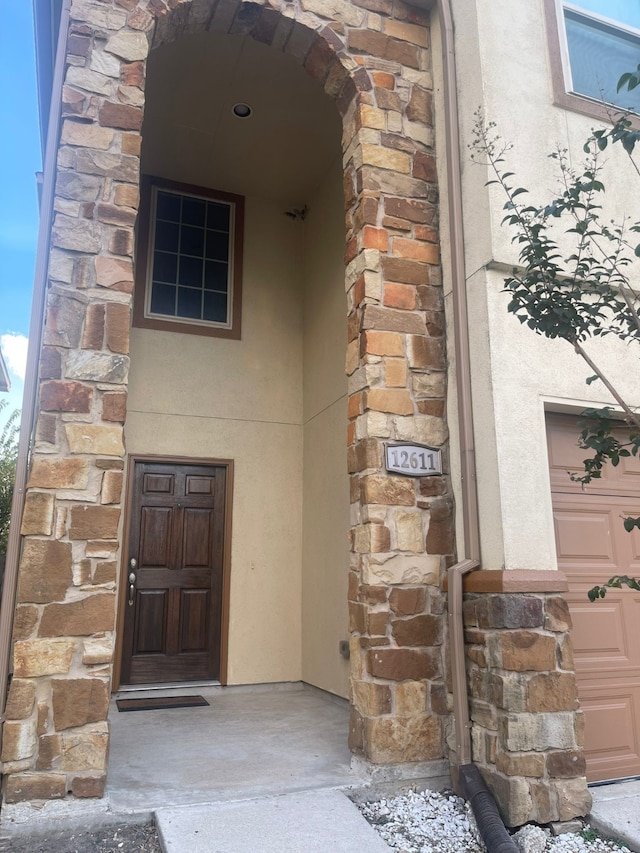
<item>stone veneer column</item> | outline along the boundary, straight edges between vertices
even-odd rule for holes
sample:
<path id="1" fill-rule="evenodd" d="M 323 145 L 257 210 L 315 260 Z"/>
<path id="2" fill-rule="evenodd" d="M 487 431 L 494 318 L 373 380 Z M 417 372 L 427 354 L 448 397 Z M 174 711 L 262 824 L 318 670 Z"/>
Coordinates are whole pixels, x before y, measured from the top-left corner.
<path id="1" fill-rule="evenodd" d="M 591 802 L 586 780 L 583 748 L 583 715 L 579 708 L 570 635 L 571 621 L 566 601 L 560 594 L 568 588 L 564 576 L 556 571 L 477 572 L 467 578 L 464 613 L 472 727 L 473 759 L 495 796 L 507 826 L 518 826 L 531 821 L 542 823 L 567 820 L 588 814 Z"/>
<path id="2" fill-rule="evenodd" d="M 384 440 L 411 440 L 441 447 L 446 443 L 444 315 L 439 263 L 428 14 L 396 0 L 274 0 L 270 3 L 218 0 L 72 0 L 43 347 L 41 355 L 39 417 L 22 529 L 24 537 L 14 634 L 14 673 L 4 723 L 2 758 L 5 801 L 103 795 L 108 749 L 108 698 L 112 671 L 119 560 L 130 311 L 146 59 L 149 49 L 204 29 L 249 36 L 293 56 L 335 101 L 343 120 L 347 250 L 349 417 L 348 437 L 353 519 L 349 595 L 352 633 L 352 748 L 374 762 L 416 761 L 443 757 L 442 720 L 448 713 L 442 650 L 444 623 L 439 574 L 453 551 L 452 503 L 447 477 L 414 480 L 385 474 L 382 455 Z"/>

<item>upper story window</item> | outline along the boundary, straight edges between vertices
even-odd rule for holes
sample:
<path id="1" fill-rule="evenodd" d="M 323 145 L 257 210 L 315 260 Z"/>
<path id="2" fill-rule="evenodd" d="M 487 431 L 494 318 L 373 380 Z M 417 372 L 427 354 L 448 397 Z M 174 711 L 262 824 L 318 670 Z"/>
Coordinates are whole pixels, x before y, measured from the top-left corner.
<path id="1" fill-rule="evenodd" d="M 571 3 L 564 0 L 546 0 L 555 99 L 558 104 L 601 118 L 610 118 L 611 105 L 624 109 L 630 108 L 640 112 L 640 89 L 616 91 L 618 80 L 626 72 L 635 72 L 640 62 L 640 0 L 577 0 Z"/>
<path id="2" fill-rule="evenodd" d="M 240 338 L 243 197 L 166 181 L 158 178 L 145 178 L 142 187 L 141 225 L 138 241 L 138 267 L 134 311 L 134 325 L 181 332 Z"/>

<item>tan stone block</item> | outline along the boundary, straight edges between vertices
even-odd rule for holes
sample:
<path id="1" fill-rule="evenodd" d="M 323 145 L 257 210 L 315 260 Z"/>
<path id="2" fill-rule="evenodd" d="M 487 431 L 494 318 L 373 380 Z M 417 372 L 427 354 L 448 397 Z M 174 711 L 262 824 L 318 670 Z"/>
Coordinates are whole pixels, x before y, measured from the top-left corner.
<path id="1" fill-rule="evenodd" d="M 125 392 L 108 392 L 103 395 L 102 402 L 102 418 L 106 421 L 124 423 L 126 416 L 126 412 L 127 396 Z"/>
<path id="2" fill-rule="evenodd" d="M 71 780 L 71 793 L 78 798 L 100 798 L 104 796 L 106 784 L 106 774 L 86 774 L 88 775 L 76 776 Z"/>
<path id="3" fill-rule="evenodd" d="M 365 409 L 368 409 L 395 414 L 407 415 L 413 413 L 413 403 L 409 392 L 405 389 L 381 389 L 375 388 L 365 391 L 364 400 Z"/>
<path id="4" fill-rule="evenodd" d="M 82 459 L 58 458 L 35 456 L 29 478 L 28 487 L 32 488 L 85 490 L 88 483 L 88 463 Z"/>
<path id="5" fill-rule="evenodd" d="M 390 555 L 385 559 L 386 555 L 380 554 L 372 554 L 363 570 L 363 581 L 369 585 L 392 584 L 411 584 L 422 583 L 436 586 L 439 582 L 441 559 L 437 556 L 423 554 L 411 555 Z"/>
<path id="6" fill-rule="evenodd" d="M 54 674 L 66 674 L 69 670 L 76 646 L 74 639 L 53 639 L 47 638 L 16 641 L 14 648 L 14 677 L 23 678 L 29 678 Z"/>
<path id="7" fill-rule="evenodd" d="M 425 682 L 407 681 L 398 684 L 395 689 L 395 711 L 397 716 L 411 716 L 424 714 L 426 711 L 426 706 L 427 688 Z"/>
<path id="8" fill-rule="evenodd" d="M 96 303 L 88 304 L 82 338 L 82 348 L 98 350 L 102 349 L 104 337 L 104 326 L 105 308 L 104 304 Z"/>
<path id="9" fill-rule="evenodd" d="M 71 453 L 78 454 L 89 454 L 109 456 L 124 456 L 123 432 L 121 426 L 108 426 L 74 423 L 66 423 L 65 430 Z"/>
<path id="10" fill-rule="evenodd" d="M 407 377 L 407 365 L 403 358 L 383 358 L 386 385 L 390 387 L 406 387 Z"/>
<path id="11" fill-rule="evenodd" d="M 94 678 L 84 678 L 80 679 L 52 679 L 52 703 L 54 724 L 56 731 L 77 727 L 106 720 L 109 706 L 109 698 L 108 685 L 100 679 Z"/>
<path id="12" fill-rule="evenodd" d="M 391 713 L 391 687 L 387 685 L 372 682 L 354 681 L 352 684 L 352 702 L 363 715 L 370 716 L 378 716 Z"/>
<path id="13" fill-rule="evenodd" d="M 393 237 L 392 243 L 394 255 L 429 264 L 439 264 L 439 250 L 437 246 L 431 243 L 410 239 L 403 237 Z"/>
<path id="14" fill-rule="evenodd" d="M 133 268 L 131 260 L 124 260 L 121 258 L 113 258 L 100 255 L 95 258 L 96 282 L 99 286 L 123 292 L 131 292 L 133 288 Z"/>
<path id="15" fill-rule="evenodd" d="M 572 620 L 566 600 L 560 596 L 549 596 L 545 602 L 545 620 L 544 627 L 548 630 L 558 632 L 563 632 L 570 631 L 572 627 Z"/>
<path id="16" fill-rule="evenodd" d="M 438 371 L 445 369 L 444 349 L 443 340 L 439 338 L 429 338 L 422 335 L 410 335 L 407 339 L 407 357 L 410 367 L 420 370 L 434 370 Z"/>
<path id="17" fill-rule="evenodd" d="M 521 777 L 508 777 L 493 773 L 485 779 L 493 793 L 504 821 L 506 825 L 511 827 L 520 826 L 534 819 L 535 814 L 530 784 L 527 780 Z"/>
<path id="18" fill-rule="evenodd" d="M 35 718 L 17 721 L 5 721 L 3 726 L 2 739 L 2 751 L 0 760 L 4 762 L 11 761 L 18 761 L 28 759 L 35 755 L 37 742 Z"/>
<path id="19" fill-rule="evenodd" d="M 527 752 L 532 751 L 541 752 L 551 749 L 574 749 L 577 745 L 574 728 L 574 715 L 570 712 L 549 713 L 505 714 L 500 716 L 499 721 L 500 740 L 508 752 Z"/>
<path id="20" fill-rule="evenodd" d="M 396 587 L 391 590 L 389 596 L 389 604 L 392 611 L 396 616 L 401 616 L 414 615 L 420 613 L 425 609 L 427 596 L 424 587 L 420 587 L 400 588 Z"/>
<path id="21" fill-rule="evenodd" d="M 408 174 L 411 169 L 411 159 L 407 153 L 391 149 L 384 148 L 378 145 L 373 145 L 364 143 L 361 147 L 362 160 L 364 164 L 404 174 Z"/>
<path id="22" fill-rule="evenodd" d="M 107 761 L 108 737 L 107 732 L 81 732 L 67 731 L 62 733 L 62 754 L 59 769 L 71 772 L 78 772 L 88 770 L 106 771 Z"/>
<path id="23" fill-rule="evenodd" d="M 371 718 L 364 721 L 364 748 L 366 756 L 371 762 L 383 764 L 434 760 L 443 757 L 443 743 L 441 725 L 439 718 L 423 715 L 407 717 L 387 717 Z"/>
<path id="24" fill-rule="evenodd" d="M 442 617 L 430 614 L 421 614 L 409 618 L 392 620 L 392 633 L 398 646 L 434 646 L 442 643 Z"/>
<path id="25" fill-rule="evenodd" d="M 437 398 L 443 398 L 446 391 L 446 375 L 442 372 L 427 372 L 425 373 L 414 373 L 412 376 L 412 383 L 414 392 L 416 397 Z"/>
<path id="26" fill-rule="evenodd" d="M 499 772 L 509 776 L 523 776 L 541 778 L 544 774 L 545 764 L 544 755 L 537 753 L 510 753 L 498 752 L 496 756 L 496 768 Z"/>
<path id="27" fill-rule="evenodd" d="M 120 184 L 115 187 L 114 194 L 114 201 L 116 205 L 137 209 L 139 204 L 139 190 L 136 185 L 128 184 Z"/>
<path id="28" fill-rule="evenodd" d="M 551 672 L 534 676 L 529 680 L 527 710 L 532 712 L 543 711 L 558 711 L 573 710 L 577 708 L 577 693 L 575 677 L 572 673 Z M 573 775 L 584 775 L 581 773 Z"/>
<path id="29" fill-rule="evenodd" d="M 38 755 L 36 765 L 36 770 L 49 770 L 54 769 L 54 766 L 61 754 L 62 744 L 62 738 L 58 733 L 51 735 L 43 735 L 39 737 L 38 744 Z"/>
<path id="30" fill-rule="evenodd" d="M 121 144 L 122 153 L 126 155 L 137 156 L 139 157 L 141 152 L 141 143 L 142 139 L 140 133 L 123 133 Z M 133 65 L 138 65 L 138 63 L 133 63 Z M 127 80 L 126 75 L 123 79 Z"/>
<path id="31" fill-rule="evenodd" d="M 403 551 L 424 552 L 425 540 L 422 521 L 423 515 L 421 511 L 415 511 L 409 512 L 400 510 L 396 510 L 394 514 L 394 524 L 397 549 Z"/>
<path id="32" fill-rule="evenodd" d="M 127 354 L 129 350 L 130 310 L 128 305 L 117 303 L 109 303 L 106 307 L 106 344 L 109 350 L 113 352 Z"/>
<path id="33" fill-rule="evenodd" d="M 416 289 L 414 285 L 398 284 L 391 282 L 385 282 L 384 289 L 384 305 L 388 307 L 408 310 L 412 310 L 416 308 Z M 394 241 L 398 238 L 393 237 Z"/>
<path id="34" fill-rule="evenodd" d="M 108 39 L 105 48 L 106 51 L 130 62 L 140 61 L 146 59 L 149 49 L 147 38 L 142 32 L 119 32 Z"/>
<path id="35" fill-rule="evenodd" d="M 384 111 L 375 107 L 364 104 L 359 107 L 358 114 L 358 120 L 361 126 L 375 129 L 384 130 L 386 129 L 386 120 Z"/>
<path id="36" fill-rule="evenodd" d="M 404 356 L 404 335 L 394 332 L 379 331 L 371 329 L 363 332 L 360 342 L 360 349 L 361 355 L 367 354 L 385 356 Z"/>
<path id="37" fill-rule="evenodd" d="M 6 803 L 11 804 L 30 801 L 56 799 L 64 798 L 66 794 L 66 775 L 57 773 L 16 773 L 7 777 L 6 781 L 4 798 Z"/>
<path id="38" fill-rule="evenodd" d="M 402 681 L 406 680 L 417 681 L 438 677 L 441 673 L 440 653 L 438 649 L 390 648 L 371 648 L 367 653 L 367 669 L 374 678 L 382 678 L 394 681 Z"/>
<path id="39" fill-rule="evenodd" d="M 446 441 L 448 434 L 447 426 L 445 420 L 436 416 L 419 414 L 412 417 L 395 417 L 393 420 L 396 438 L 401 441 L 408 441 L 438 447 L 442 446 Z"/>
<path id="40" fill-rule="evenodd" d="M 38 608 L 32 605 L 18 605 L 15 611 L 13 627 L 13 640 L 23 640 L 28 638 L 31 634 L 36 625 L 38 618 Z"/>
<path id="41" fill-rule="evenodd" d="M 20 534 L 24 536 L 35 535 L 42 535 L 47 536 L 51 535 L 53 528 L 54 500 L 53 495 L 39 492 L 28 491 L 25 501 Z"/>
<path id="42" fill-rule="evenodd" d="M 20 566 L 17 597 L 20 603 L 43 603 L 63 599 L 72 581 L 72 559 L 71 544 L 52 540 L 43 540 L 27 539 L 24 543 Z"/>
<path id="43" fill-rule="evenodd" d="M 55 218 L 51 239 L 53 246 L 63 249 L 91 254 L 95 254 L 100 250 L 101 240 L 99 224 L 85 220 L 78 220 L 58 213 Z"/>
<path id="44" fill-rule="evenodd" d="M 113 140 L 114 132 L 108 128 L 102 127 L 92 123 L 90 124 L 66 119 L 63 123 L 62 135 L 61 140 L 63 144 L 86 147 L 96 149 L 107 150 L 110 146 Z"/>
<path id="45" fill-rule="evenodd" d="M 503 669 L 522 672 L 531 670 L 541 672 L 555 670 L 555 655 L 556 647 L 555 638 L 527 630 L 504 631 L 499 637 L 500 662 Z"/>
<path id="46" fill-rule="evenodd" d="M 9 689 L 4 716 L 6 720 L 21 720 L 25 719 L 31 715 L 35 706 L 35 682 L 25 679 L 13 678 Z"/>
<path id="47" fill-rule="evenodd" d="M 110 592 L 101 592 L 67 603 L 46 605 L 43 612 L 38 633 L 39 637 L 81 636 L 94 634 L 100 632 L 113 630 L 115 622 L 115 595 Z"/>
<path id="48" fill-rule="evenodd" d="M 117 534 L 120 512 L 119 508 L 90 505 L 76 505 L 71 508 L 71 519 L 69 533 L 70 539 L 86 539 L 107 540 L 116 538 Z"/>
<path id="49" fill-rule="evenodd" d="M 411 506 L 415 505 L 415 485 L 412 479 L 381 475 L 369 475 L 362 478 L 363 504 L 370 504 Z"/>
<path id="50" fill-rule="evenodd" d="M 357 553 L 388 552 L 390 547 L 390 534 L 388 528 L 380 524 L 367 524 L 354 527 L 353 538 L 353 545 L 354 549 Z"/>
<path id="51" fill-rule="evenodd" d="M 40 392 L 40 406 L 43 411 L 73 412 L 86 414 L 90 412 L 93 393 L 91 388 L 81 383 L 54 380 L 41 383 Z"/>
<path id="52" fill-rule="evenodd" d="M 64 96 L 68 97 L 72 95 L 72 89 L 70 92 L 69 87 L 73 87 L 83 89 L 88 92 L 92 92 L 105 96 L 110 94 L 113 85 L 112 81 L 108 76 L 101 73 L 82 66 L 70 66 L 67 70 L 67 74 L 66 81 L 68 85 Z"/>
<path id="53" fill-rule="evenodd" d="M 587 781 L 585 777 L 573 779 L 566 779 L 553 784 L 557 794 L 559 816 L 559 820 L 564 821 L 570 820 L 577 817 L 583 817 L 589 814 L 592 804 L 592 796 L 587 786 Z"/>
<path id="54" fill-rule="evenodd" d="M 83 641 L 83 650 L 82 661 L 86 666 L 108 663 L 110 663 L 113 657 L 113 640 L 111 636 L 104 636 L 102 637 L 88 638 Z"/>
<path id="55" fill-rule="evenodd" d="M 123 472 L 119 471 L 108 471 L 104 474 L 101 493 L 101 501 L 103 505 L 120 503 L 122 493 L 123 479 Z"/>
<path id="56" fill-rule="evenodd" d="M 134 227 L 136 220 L 136 213 L 134 210 L 103 202 L 98 204 L 96 210 L 97 219 L 101 222 L 107 224 L 122 227 Z"/>
<path id="57" fill-rule="evenodd" d="M 546 763 L 549 776 L 557 778 L 567 778 L 584 777 L 586 770 L 586 765 L 584 752 L 580 749 L 549 752 L 546 757 Z"/>

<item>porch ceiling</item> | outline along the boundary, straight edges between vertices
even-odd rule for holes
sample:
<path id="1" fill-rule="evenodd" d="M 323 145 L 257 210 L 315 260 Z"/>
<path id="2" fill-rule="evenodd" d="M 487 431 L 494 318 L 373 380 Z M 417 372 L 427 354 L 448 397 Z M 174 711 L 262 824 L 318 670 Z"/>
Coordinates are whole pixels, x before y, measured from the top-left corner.
<path id="1" fill-rule="evenodd" d="M 145 172 L 246 195 L 257 195 L 281 201 L 286 205 L 303 205 L 340 153 L 341 122 L 334 103 L 292 58 L 244 36 L 224 36 L 214 32 L 185 37 L 152 52 L 149 59 L 143 140 L 143 168 Z M 232 112 L 232 106 L 239 102 L 247 103 L 254 109 L 250 119 L 237 119 Z"/>

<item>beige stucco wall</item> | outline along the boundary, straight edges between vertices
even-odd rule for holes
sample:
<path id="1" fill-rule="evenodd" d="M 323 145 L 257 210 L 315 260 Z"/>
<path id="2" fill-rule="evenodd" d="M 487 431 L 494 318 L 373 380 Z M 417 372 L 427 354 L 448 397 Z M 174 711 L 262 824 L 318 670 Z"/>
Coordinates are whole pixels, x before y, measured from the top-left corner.
<path id="1" fill-rule="evenodd" d="M 346 340 L 346 299 L 344 291 L 344 242 L 342 176 L 341 162 L 337 160 L 309 204 L 309 213 L 304 225 L 304 438 L 303 543 L 302 594 L 302 677 L 307 682 L 343 696 L 348 694 L 349 665 L 339 654 L 338 642 L 348 638 L 347 587 L 349 558 L 349 489 L 347 473 L 345 344 Z"/>
<path id="2" fill-rule="evenodd" d="M 451 0 L 454 14 L 461 145 L 467 288 L 470 310 L 470 328 L 483 568 L 518 568 L 551 569 L 556 567 L 547 467 L 544 407 L 578 411 L 586 405 L 612 402 L 599 382 L 587 387 L 584 379 L 591 372 L 565 342 L 548 342 L 522 327 L 506 310 L 508 297 L 501 291 L 505 274 L 518 260 L 509 232 L 501 226 L 504 199 L 497 189 L 483 186 L 489 175 L 483 167 L 471 164 L 469 151 L 475 110 L 481 106 L 487 119 L 495 122 L 502 137 L 514 145 L 507 155 L 509 169 L 517 174 L 516 184 L 531 188 L 533 200 L 545 201 L 557 190 L 557 174 L 547 156 L 558 147 L 567 148 L 572 162 L 579 168 L 583 160 L 582 146 L 592 127 L 599 125 L 595 119 L 554 106 L 542 0 L 516 4 L 508 0 Z M 637 209 L 635 179 L 625 166 L 622 152 L 610 153 L 605 175 L 608 211 L 614 219 Z M 634 353 L 610 340 L 593 342 L 590 349 L 631 402 L 639 398 L 633 379 L 637 363 Z"/>
<path id="3" fill-rule="evenodd" d="M 263 199 L 246 198 L 243 298 L 243 336 L 241 341 L 132 329 L 130 394 L 126 431 L 127 452 L 135 453 L 233 459 L 235 467 L 231 561 L 229 668 L 229 683 L 298 680 L 301 676 L 300 617 L 302 513 L 302 315 L 299 226 L 283 215 L 281 207 Z"/>

